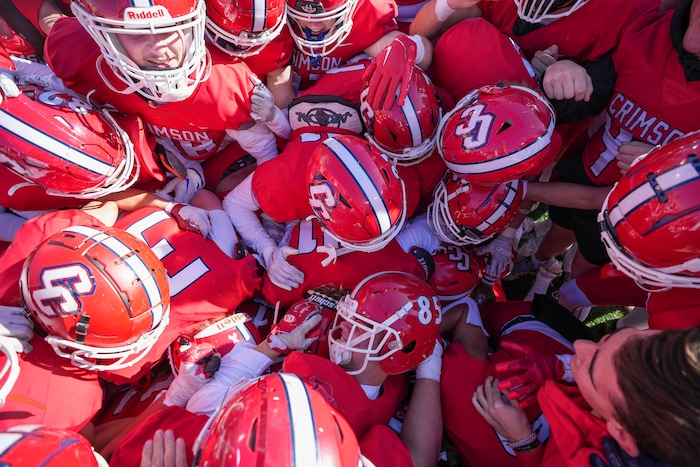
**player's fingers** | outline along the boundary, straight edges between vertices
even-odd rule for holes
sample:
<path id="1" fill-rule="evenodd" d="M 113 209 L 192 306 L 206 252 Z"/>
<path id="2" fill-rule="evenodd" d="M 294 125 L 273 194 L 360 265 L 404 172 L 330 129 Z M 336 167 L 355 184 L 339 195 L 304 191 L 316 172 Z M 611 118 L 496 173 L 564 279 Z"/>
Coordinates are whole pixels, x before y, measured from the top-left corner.
<path id="1" fill-rule="evenodd" d="M 586 89 L 584 97 L 584 99 L 582 99 L 586 102 L 590 101 L 590 97 L 591 97 L 594 90 L 592 80 L 590 76 L 586 73 L 585 77 L 586 81 Z"/>
<path id="2" fill-rule="evenodd" d="M 153 440 L 147 440 L 144 444 L 142 451 L 140 467 L 152 467 L 153 445 Z"/>

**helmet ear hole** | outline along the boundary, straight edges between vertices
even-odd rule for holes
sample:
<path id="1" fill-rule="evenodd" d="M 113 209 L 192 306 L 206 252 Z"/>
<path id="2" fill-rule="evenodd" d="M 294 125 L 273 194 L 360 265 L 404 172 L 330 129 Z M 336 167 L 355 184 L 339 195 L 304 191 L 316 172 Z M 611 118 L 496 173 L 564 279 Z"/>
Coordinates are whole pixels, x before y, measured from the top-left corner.
<path id="1" fill-rule="evenodd" d="M 498 131 L 498 135 L 502 133 L 513 126 L 513 124 L 511 120 L 510 119 L 506 119 L 503 123 L 501 127 Z"/>

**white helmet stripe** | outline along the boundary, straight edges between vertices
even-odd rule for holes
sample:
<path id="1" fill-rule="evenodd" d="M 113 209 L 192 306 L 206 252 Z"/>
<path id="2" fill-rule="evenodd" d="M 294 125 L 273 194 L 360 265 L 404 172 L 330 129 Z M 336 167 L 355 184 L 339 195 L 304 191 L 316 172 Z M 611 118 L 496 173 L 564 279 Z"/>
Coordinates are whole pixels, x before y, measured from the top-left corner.
<path id="1" fill-rule="evenodd" d="M 267 12 L 267 4 L 266 0 L 252 0 L 252 15 L 253 19 L 252 32 L 262 32 L 265 27 Z"/>
<path id="2" fill-rule="evenodd" d="M 410 96 L 406 96 L 404 105 L 401 106 L 401 110 L 408 125 L 408 127 L 411 137 L 412 146 L 419 146 L 423 141 L 423 134 L 420 122 L 417 117 L 417 112 Z"/>
<path id="3" fill-rule="evenodd" d="M 84 169 L 100 175 L 107 176 L 115 170 L 113 166 L 93 157 L 86 153 L 81 152 L 57 139 L 50 136 L 38 129 L 15 117 L 4 110 L 0 109 L 0 126 L 14 135 L 30 144 L 54 155 L 58 158 L 67 161 Z"/>
<path id="4" fill-rule="evenodd" d="M 381 194 L 362 166 L 350 150 L 336 139 L 330 138 L 323 142 L 338 158 L 343 164 L 354 179 L 363 192 L 372 209 L 375 218 L 382 234 L 388 231 L 392 226 L 388 210 Z"/>
<path id="5" fill-rule="evenodd" d="M 133 249 L 114 237 L 109 236 L 103 232 L 87 226 L 73 226 L 63 230 L 84 236 L 88 239 L 101 244 L 111 251 L 119 258 L 126 258 L 124 262 L 134 273 L 138 278 L 145 293 L 148 298 L 152 317 L 152 328 L 159 324 L 162 319 L 164 311 L 162 293 L 150 269 L 138 255 L 132 254 Z"/>
<path id="6" fill-rule="evenodd" d="M 628 193 L 625 197 L 619 200 L 616 206 L 612 207 L 609 211 L 608 216 L 613 227 L 617 226 L 625 217 L 638 208 L 657 196 L 657 192 L 661 191 L 666 192 L 670 191 L 694 180 L 697 180 L 700 176 L 696 168 L 692 164 L 688 163 L 674 168 L 666 172 L 655 177 L 656 186 L 659 188 L 655 191 L 650 181 L 641 185 Z"/>
<path id="7" fill-rule="evenodd" d="M 491 213 L 488 218 L 477 227 L 478 231 L 484 232 L 504 216 L 505 216 L 510 209 L 512 209 L 513 203 L 518 193 L 518 189 L 520 182 L 519 180 L 514 180 L 507 183 L 508 187 L 508 192 L 504 200 L 498 204 L 498 208 Z"/>
<path id="8" fill-rule="evenodd" d="M 294 461 L 293 465 L 298 467 L 315 466 L 320 464 L 317 455 L 320 448 L 318 443 L 311 404 L 307 390 L 299 377 L 282 373 L 278 373 L 282 380 L 287 397 L 292 440 L 291 445 L 293 450 L 292 457 Z"/>

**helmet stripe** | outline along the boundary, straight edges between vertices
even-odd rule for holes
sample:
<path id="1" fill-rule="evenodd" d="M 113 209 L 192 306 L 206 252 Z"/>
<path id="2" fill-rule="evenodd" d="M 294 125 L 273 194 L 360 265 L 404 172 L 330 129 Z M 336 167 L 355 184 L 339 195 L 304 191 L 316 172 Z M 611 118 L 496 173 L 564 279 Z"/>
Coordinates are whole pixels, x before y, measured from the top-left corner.
<path id="1" fill-rule="evenodd" d="M 638 208 L 642 206 L 657 197 L 658 191 L 668 192 L 678 188 L 687 183 L 697 180 L 700 176 L 696 168 L 693 164 L 687 163 L 671 169 L 666 172 L 655 177 L 656 184 L 653 188 L 651 181 L 648 181 L 631 191 L 625 196 L 619 200 L 617 204 L 609 210 L 609 218 L 613 227 L 617 226 L 627 216 Z"/>
<path id="2" fill-rule="evenodd" d="M 252 29 L 253 32 L 262 32 L 265 28 L 266 19 L 267 15 L 267 4 L 266 0 L 253 0 L 252 5 L 252 16 L 253 20 Z"/>
<path id="3" fill-rule="evenodd" d="M 391 221 L 387 207 L 379 190 L 355 156 L 347 147 L 334 138 L 329 138 L 322 143 L 327 146 L 336 156 L 341 163 L 345 166 L 348 172 L 354 179 L 365 195 L 367 201 L 371 207 L 376 221 L 382 234 L 388 231 L 391 227 Z"/>
<path id="4" fill-rule="evenodd" d="M 296 376 L 279 373 L 287 396 L 290 425 L 292 440 L 291 446 L 293 451 L 292 456 L 294 466 L 314 466 L 318 464 L 317 454 L 320 448 L 317 438 L 311 403 L 308 392 L 301 379 Z"/>
<path id="5" fill-rule="evenodd" d="M 106 176 L 115 171 L 113 166 L 76 149 L 49 135 L 19 119 L 4 110 L 0 109 L 0 127 L 26 142 L 42 150 L 50 153 L 58 158 L 71 163 L 91 172 L 101 175 Z"/>
<path id="6" fill-rule="evenodd" d="M 101 244 L 110 251 L 118 258 L 125 258 L 124 262 L 133 272 L 137 276 L 148 299 L 152 316 L 152 327 L 160 323 L 164 312 L 162 291 L 159 288 L 157 282 L 152 273 L 148 265 L 137 255 L 132 253 L 133 249 L 118 239 L 96 229 L 85 226 L 73 226 L 63 230 L 83 236 L 97 244 Z"/>
<path id="7" fill-rule="evenodd" d="M 423 141 L 423 134 L 420 122 L 417 117 L 417 112 L 410 96 L 407 96 L 404 103 L 401 107 L 401 110 L 408 125 L 408 127 L 411 137 L 412 146 L 419 146 Z"/>

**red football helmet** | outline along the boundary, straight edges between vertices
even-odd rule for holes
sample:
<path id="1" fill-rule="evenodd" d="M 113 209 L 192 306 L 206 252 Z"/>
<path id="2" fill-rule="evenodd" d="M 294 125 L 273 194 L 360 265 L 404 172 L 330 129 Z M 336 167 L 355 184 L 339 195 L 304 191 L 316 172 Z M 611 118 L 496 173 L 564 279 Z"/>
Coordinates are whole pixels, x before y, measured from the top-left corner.
<path id="1" fill-rule="evenodd" d="M 439 299 L 432 287 L 424 281 L 404 272 L 382 272 L 367 277 L 349 294 L 340 300 L 336 308 L 337 312 L 333 327 L 329 332 L 329 343 L 331 359 L 345 368 L 348 374 L 354 375 L 363 372 L 370 361 L 378 361 L 382 370 L 388 374 L 398 374 L 412 369 L 432 354 L 442 319 L 442 311 Z M 361 358 L 360 362 L 354 361 L 357 357 Z"/>
<path id="2" fill-rule="evenodd" d="M 587 3 L 588 0 L 514 0 L 519 18 L 531 23 L 543 23 L 548 24 L 553 21 L 571 14 Z M 564 8 L 567 9 L 564 11 L 558 11 Z"/>
<path id="3" fill-rule="evenodd" d="M 473 251 L 462 246 L 444 244 L 436 250 L 432 257 L 435 263 L 435 270 L 428 282 L 436 291 L 442 303 L 446 304 L 470 295 L 481 279 L 485 264 Z"/>
<path id="4" fill-rule="evenodd" d="M 0 352 L 5 355 L 6 358 L 5 363 L 0 371 L 0 408 L 4 407 L 7 397 L 13 388 L 19 376 L 20 370 L 20 366 L 17 354 L 13 347 L 13 344 L 8 340 L 11 338 L 4 336 L 0 336 Z"/>
<path id="5" fill-rule="evenodd" d="M 93 370 L 114 370 L 132 366 L 142 359 L 156 342 L 168 323 L 170 298 L 168 276 L 161 262 L 147 245 L 132 235 L 120 229 L 83 226 L 71 226 L 54 235 L 37 247 L 26 260 L 21 274 L 20 287 L 25 308 L 47 334 L 46 340 L 59 356 L 71 359 L 72 365 Z"/>
<path id="6" fill-rule="evenodd" d="M 101 74 L 101 61 L 105 60 L 118 79 L 128 86 L 125 90 L 115 89 L 105 76 L 105 82 L 116 92 L 127 94 L 135 92 L 157 103 L 162 103 L 182 101 L 192 95 L 199 83 L 207 79 L 211 63 L 206 49 L 204 32 L 206 9 L 204 0 L 161 0 L 141 1 L 119 0 L 75 0 L 71 5 L 72 12 L 100 47 L 102 54 L 97 63 L 97 69 Z M 123 35 L 160 37 L 176 33 L 178 39 L 184 41 L 184 55 L 178 68 L 141 68 L 126 52 L 120 39 Z"/>
<path id="7" fill-rule="evenodd" d="M 393 164 L 366 140 L 356 136 L 344 135 L 327 139 L 312 152 L 307 171 L 310 204 L 325 232 L 338 241 L 342 247 L 360 251 L 377 251 L 390 242 L 403 226 L 406 215 L 406 203 L 405 186 Z"/>
<path id="8" fill-rule="evenodd" d="M 254 325 L 250 315 L 238 312 L 217 320 L 208 320 L 200 323 L 200 330 L 189 336 L 181 336 L 171 344 L 168 350 L 168 356 L 173 374 L 178 374 L 182 356 L 186 352 L 192 347 L 202 343 L 208 343 L 213 345 L 221 356 L 228 354 L 238 343 L 244 341 L 257 346 L 263 339 L 258 330 Z"/>
<path id="9" fill-rule="evenodd" d="M 0 433 L 0 445 L 2 449 L 0 453 L 0 465 L 16 467 L 34 467 L 38 466 L 47 467 L 84 466 L 89 467 L 108 467 L 108 463 L 95 451 L 89 441 L 78 433 L 63 429 L 33 425 L 16 425 Z"/>
<path id="10" fill-rule="evenodd" d="M 689 288 L 700 288 L 700 258 L 698 254 L 700 239 L 700 132 L 694 132 L 656 149 L 639 159 L 635 163 L 608 194 L 598 218 L 601 226 L 601 236 L 608 253 L 615 266 L 642 286 L 656 288 L 680 287 Z"/>
<path id="11" fill-rule="evenodd" d="M 449 171 L 435 189 L 433 202 L 428 208 L 428 222 L 432 230 L 442 241 L 455 245 L 479 245 L 505 229 L 517 213 L 523 197 L 523 181 L 515 180 L 497 185 L 482 185 L 469 182 Z"/>
<path id="12" fill-rule="evenodd" d="M 244 466 L 307 466 L 318 465 L 346 467 L 357 467 L 362 465 L 362 459 L 355 434 L 343 415 L 331 406 L 320 392 L 305 383 L 295 374 L 275 373 L 251 381 L 238 392 L 228 398 L 201 431 L 195 445 L 195 466 L 205 467 Z"/>
<path id="13" fill-rule="evenodd" d="M 436 144 L 437 136 L 437 128 L 441 118 L 440 101 L 432 83 L 422 70 L 416 67 L 413 72 L 409 84 L 409 91 L 404 105 L 393 105 L 390 110 L 372 109 L 366 99 L 370 86 L 365 87 L 360 96 L 360 108 L 364 123 L 367 129 L 366 138 L 382 152 L 403 165 L 412 165 L 420 162 L 432 154 Z"/>
<path id="14" fill-rule="evenodd" d="M 241 58 L 245 58 L 259 53 L 268 44 L 280 34 L 286 22 L 286 4 L 284 0 L 241 0 L 233 2 L 229 0 L 207 0 L 206 37 L 208 41 L 227 54 Z"/>
<path id="15" fill-rule="evenodd" d="M 471 182 L 486 184 L 497 184 L 520 178 L 530 178 L 540 174 L 557 156 L 561 146 L 561 139 L 555 131 L 555 116 L 553 108 L 539 93 L 526 87 L 511 85 L 483 86 L 473 91 L 459 101 L 455 107 L 441 120 L 438 130 L 438 150 L 448 168 Z"/>
<path id="16" fill-rule="evenodd" d="M 13 83 L 6 82 L 0 89 L 2 93 L 0 107 L 0 162 L 19 176 L 46 189 L 47 193 L 56 196 L 68 196 L 78 198 L 97 198 L 128 188 L 138 179 L 139 167 L 131 141 L 107 111 L 99 111 L 75 95 L 34 85 L 21 85 L 12 89 Z"/>
<path id="17" fill-rule="evenodd" d="M 288 27 L 299 51 L 312 57 L 319 56 L 324 56 L 332 52 L 346 39 L 350 32 L 353 24 L 352 17 L 359 0 L 287 0 Z"/>

